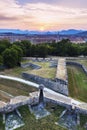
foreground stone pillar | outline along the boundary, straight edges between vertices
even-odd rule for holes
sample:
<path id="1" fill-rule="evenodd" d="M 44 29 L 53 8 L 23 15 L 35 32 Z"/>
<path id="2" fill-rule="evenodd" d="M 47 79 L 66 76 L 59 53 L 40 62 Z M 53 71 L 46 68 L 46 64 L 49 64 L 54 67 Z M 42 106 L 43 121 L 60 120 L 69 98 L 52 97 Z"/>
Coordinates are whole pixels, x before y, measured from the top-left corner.
<path id="1" fill-rule="evenodd" d="M 44 97 L 43 93 L 44 85 L 42 83 L 39 87 L 40 92 L 39 97 L 39 104 L 43 104 L 44 106 Z"/>
<path id="2" fill-rule="evenodd" d="M 37 120 L 38 119 L 42 118 L 49 115 L 50 115 L 50 111 L 49 113 L 45 108 L 44 96 L 43 92 L 44 86 L 42 83 L 40 86 L 39 84 L 39 99 L 38 104 L 34 105 L 30 105 L 29 108 L 32 113 L 34 113 L 34 114 Z"/>

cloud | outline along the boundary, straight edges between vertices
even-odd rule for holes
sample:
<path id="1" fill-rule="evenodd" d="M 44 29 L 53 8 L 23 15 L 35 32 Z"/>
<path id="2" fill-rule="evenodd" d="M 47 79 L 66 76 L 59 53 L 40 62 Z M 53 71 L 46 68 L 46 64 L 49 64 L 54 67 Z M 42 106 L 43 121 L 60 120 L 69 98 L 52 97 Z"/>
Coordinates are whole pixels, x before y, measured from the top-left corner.
<path id="1" fill-rule="evenodd" d="M 87 18 L 87 9 L 85 8 L 81 8 L 80 7 L 82 0 L 79 0 L 76 1 L 76 5 L 74 1 L 68 0 L 41 0 L 43 1 L 35 0 L 1 0 L 0 3 L 0 27 L 4 27 L 4 28 L 8 27 L 12 28 L 29 29 L 35 29 L 39 30 L 43 25 L 46 30 L 51 29 L 51 30 L 54 29 L 66 28 L 70 26 L 68 25 L 74 26 L 79 24 L 82 28 L 83 24 L 87 29 L 85 22 L 86 24 Z M 78 2 L 79 1 L 79 5 L 78 8 L 73 8 L 73 6 L 76 6 L 77 6 Z M 84 3 L 85 0 L 83 0 Z M 71 6 L 68 5 L 72 4 L 71 5 Z M 71 3 L 69 2 L 71 1 Z M 81 5 L 83 6 L 83 4 Z M 85 4 L 84 6 L 85 7 Z"/>
<path id="2" fill-rule="evenodd" d="M 77 1 L 73 0 L 17 0 L 19 4 L 23 4 L 22 5 L 29 3 L 37 3 L 35 4 L 39 3 L 43 3 L 52 5 L 56 5 L 59 6 L 57 5 L 61 6 L 68 7 L 72 8 L 70 7 L 79 8 L 87 8 L 87 0 L 75 0 Z"/>
<path id="3" fill-rule="evenodd" d="M 0 15 L 0 21 L 6 21 L 4 20 L 9 21 L 18 20 L 18 18 L 16 17 L 11 17 L 5 16 L 1 14 Z"/>

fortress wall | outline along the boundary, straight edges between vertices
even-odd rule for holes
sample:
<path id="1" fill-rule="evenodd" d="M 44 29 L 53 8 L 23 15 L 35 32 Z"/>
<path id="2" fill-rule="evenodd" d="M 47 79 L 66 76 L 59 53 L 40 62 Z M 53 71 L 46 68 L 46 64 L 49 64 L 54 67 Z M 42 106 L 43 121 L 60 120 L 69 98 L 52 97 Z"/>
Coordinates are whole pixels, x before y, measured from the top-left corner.
<path id="1" fill-rule="evenodd" d="M 31 74 L 26 73 L 22 73 L 22 77 L 26 79 L 27 80 L 29 80 L 39 84 L 42 84 L 48 88 L 55 91 L 55 92 L 59 92 L 60 93 L 68 96 L 68 89 L 66 84 L 63 84 L 57 81 L 56 83 L 55 81 L 45 78 L 43 78 L 39 76 Z"/>
<path id="2" fill-rule="evenodd" d="M 0 113 L 8 113 L 13 111 L 17 108 L 21 106 L 29 104 L 30 105 L 32 105 L 38 103 L 39 98 L 37 97 L 30 98 L 29 96 L 29 99 L 16 103 L 12 104 L 13 103 L 8 103 L 5 105 L 6 106 L 0 107 Z"/>

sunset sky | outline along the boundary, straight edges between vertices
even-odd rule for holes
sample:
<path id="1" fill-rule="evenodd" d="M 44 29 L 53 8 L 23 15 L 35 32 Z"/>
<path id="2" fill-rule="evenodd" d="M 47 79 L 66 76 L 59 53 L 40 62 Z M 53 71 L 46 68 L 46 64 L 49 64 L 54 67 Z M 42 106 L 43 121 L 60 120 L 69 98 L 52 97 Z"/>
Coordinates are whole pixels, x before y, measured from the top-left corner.
<path id="1" fill-rule="evenodd" d="M 75 29 L 83 29 L 87 30 L 87 0 L 0 0 L 0 28 L 13 29 L 31 30 L 38 30 L 42 31 L 53 30 L 58 30 L 74 28 Z"/>

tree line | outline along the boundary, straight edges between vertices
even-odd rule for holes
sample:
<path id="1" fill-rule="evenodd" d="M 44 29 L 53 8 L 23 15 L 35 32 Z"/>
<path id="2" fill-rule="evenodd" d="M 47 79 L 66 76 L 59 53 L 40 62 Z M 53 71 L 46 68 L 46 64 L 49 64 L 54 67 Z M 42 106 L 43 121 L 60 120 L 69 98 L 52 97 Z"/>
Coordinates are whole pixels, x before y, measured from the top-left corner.
<path id="1" fill-rule="evenodd" d="M 86 56 L 87 54 L 87 43 L 81 44 L 79 44 L 71 43 L 70 40 L 66 39 L 61 40 L 63 41 L 49 43 L 37 44 L 33 44 L 29 41 L 25 40 L 18 42 L 20 41 L 17 41 L 13 43 L 11 43 L 7 40 L 0 40 L 0 65 L 3 65 L 9 68 L 15 67 L 16 66 L 20 66 L 21 60 L 23 56 L 28 57 L 47 57 L 48 55 L 55 56 L 77 56 L 82 55 Z"/>

